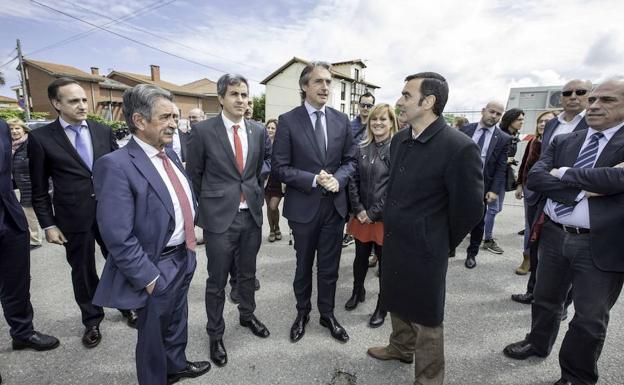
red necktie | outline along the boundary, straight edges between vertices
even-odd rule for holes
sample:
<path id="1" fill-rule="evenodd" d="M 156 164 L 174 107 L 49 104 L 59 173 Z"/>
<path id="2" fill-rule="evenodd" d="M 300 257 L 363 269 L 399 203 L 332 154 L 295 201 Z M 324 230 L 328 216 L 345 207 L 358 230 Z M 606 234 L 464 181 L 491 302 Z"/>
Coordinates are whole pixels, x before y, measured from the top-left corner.
<path id="1" fill-rule="evenodd" d="M 239 136 L 237 131 L 241 127 L 238 125 L 232 125 L 233 132 L 233 136 L 235 151 L 235 156 L 238 169 L 242 176 L 244 167 L 243 164 L 243 155 L 242 144 Z M 243 193 L 241 191 L 240 201 L 244 203 L 245 199 Z"/>
<path id="2" fill-rule="evenodd" d="M 166 154 L 162 150 L 156 155 L 162 159 L 164 168 L 170 181 L 172 184 L 181 208 L 183 217 L 184 225 L 185 239 L 187 248 L 192 251 L 195 251 L 196 241 L 194 230 L 194 221 L 191 206 L 186 193 Z"/>

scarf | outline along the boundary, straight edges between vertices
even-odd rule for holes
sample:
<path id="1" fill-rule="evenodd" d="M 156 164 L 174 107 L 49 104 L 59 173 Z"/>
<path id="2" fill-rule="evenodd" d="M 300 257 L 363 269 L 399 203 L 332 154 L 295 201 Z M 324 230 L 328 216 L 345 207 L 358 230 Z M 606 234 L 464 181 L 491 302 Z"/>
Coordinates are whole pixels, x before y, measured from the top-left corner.
<path id="1" fill-rule="evenodd" d="M 28 138 L 28 134 L 26 132 L 21 138 L 12 142 L 12 155 L 14 155 L 17 149 L 25 142 L 26 142 Z"/>

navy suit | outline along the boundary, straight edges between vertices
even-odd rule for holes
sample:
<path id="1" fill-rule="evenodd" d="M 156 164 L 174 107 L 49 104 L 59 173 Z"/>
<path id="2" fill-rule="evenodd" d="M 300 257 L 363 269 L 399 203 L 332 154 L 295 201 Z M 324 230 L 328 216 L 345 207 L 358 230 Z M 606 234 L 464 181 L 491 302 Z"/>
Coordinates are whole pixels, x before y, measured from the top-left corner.
<path id="1" fill-rule="evenodd" d="M 95 261 L 95 243 L 99 243 L 104 259 L 108 253 L 101 240 L 96 221 L 96 205 L 92 172 L 82 159 L 68 138 L 58 119 L 30 133 L 28 143 L 29 165 L 32 187 L 32 201 L 33 207 L 42 228 L 57 226 L 67 238 L 65 245 L 67 259 L 71 267 L 71 275 L 75 299 L 81 311 L 83 324 L 88 327 L 99 325 L 104 316 L 103 309 L 92 304 L 93 296 L 98 283 L 98 278 Z M 87 121 L 92 144 L 94 162 L 102 156 L 118 148 L 110 127 L 91 121 Z M 53 194 L 49 195 L 50 179 L 53 185 Z"/>
<path id="2" fill-rule="evenodd" d="M 23 210 L 16 197 L 13 190 L 11 176 L 11 140 L 7 124 L 0 118 L 0 299 L 5 317 L 10 327 L 10 334 L 12 338 L 25 340 L 33 334 L 33 311 L 30 301 L 30 260 L 28 226 Z"/>
<path id="3" fill-rule="evenodd" d="M 527 187 L 556 202 L 572 204 L 582 190 L 603 194 L 603 196 L 588 198 L 590 232 L 586 234 L 572 234 L 565 232 L 548 218 L 544 224 L 539 244 L 539 263 L 532 310 L 532 329 L 527 338 L 541 355 L 547 355 L 551 350 L 558 333 L 561 311 L 571 283 L 574 288 L 572 298 L 576 311 L 561 346 L 559 357 L 563 377 L 573 383 L 594 384 L 598 381 L 597 362 L 605 340 L 610 310 L 620 294 L 624 280 L 624 259 L 621 254 L 624 247 L 624 222 L 621 217 L 624 204 L 624 169 L 611 167 L 624 161 L 624 128 L 620 128 L 604 147 L 593 168 L 569 168 L 561 179 L 550 175 L 550 169 L 573 166 L 586 138 L 587 129 L 555 137 L 547 151 L 529 172 Z"/>
<path id="4" fill-rule="evenodd" d="M 162 178 L 142 148 L 132 138 L 126 146 L 97 160 L 94 169 L 94 175 L 97 200 L 97 219 L 101 234 L 109 252 L 93 302 L 99 306 L 138 309 L 138 337 L 136 351 L 137 373 L 140 384 L 164 384 L 168 373 L 175 373 L 185 368 L 186 362 L 185 349 L 187 341 L 187 293 L 196 265 L 195 253 L 185 248 L 180 252 L 165 256 L 160 256 L 175 228 L 175 217 L 172 199 Z M 164 149 L 172 163 L 184 173 L 182 165 L 177 156 L 171 149 Z M 150 296 L 144 288 L 158 275 L 153 292 Z"/>
<path id="5" fill-rule="evenodd" d="M 553 135 L 556 129 L 560 124 L 559 118 L 555 117 L 546 123 L 542 139 L 543 146 L 542 144 L 540 156 L 544 155 L 551 141 Z M 588 125 L 584 117 L 583 117 L 575 127 L 573 131 L 574 132 L 587 129 Z"/>
<path id="6" fill-rule="evenodd" d="M 293 285 L 297 302 L 297 309 L 301 312 L 309 312 L 311 308 L 310 300 L 312 289 L 312 269 L 315 253 L 317 256 L 318 311 L 324 316 L 333 315 L 335 293 L 341 250 L 341 243 L 345 217 L 348 215 L 346 187 L 350 176 L 354 170 L 356 147 L 353 141 L 351 126 L 347 116 L 329 107 L 325 108 L 326 117 L 327 145 L 326 156 L 324 162 L 314 135 L 314 130 L 306 108 L 302 105 L 280 116 L 273 146 L 272 173 L 282 183 L 286 184 L 283 214 L 288 220 L 294 236 L 297 262 L 297 266 Z M 322 170 L 334 175 L 339 184 L 339 192 L 331 193 L 320 186 L 312 187 L 315 176 Z"/>
<path id="7" fill-rule="evenodd" d="M 512 137 L 501 130 L 497 127 L 494 127 L 487 152 L 483 169 L 484 191 L 489 192 L 499 193 L 504 190 L 506 175 L 506 171 L 507 159 Z M 484 234 L 485 216 L 472 230 L 470 236 L 470 243 L 467 250 L 467 255 L 473 257 L 477 255 Z M 473 123 L 463 126 L 459 130 L 471 138 L 472 138 L 478 125 L 477 123 Z M 487 210 L 487 203 L 484 208 Z M 456 166 L 461 168 L 461 165 Z"/>

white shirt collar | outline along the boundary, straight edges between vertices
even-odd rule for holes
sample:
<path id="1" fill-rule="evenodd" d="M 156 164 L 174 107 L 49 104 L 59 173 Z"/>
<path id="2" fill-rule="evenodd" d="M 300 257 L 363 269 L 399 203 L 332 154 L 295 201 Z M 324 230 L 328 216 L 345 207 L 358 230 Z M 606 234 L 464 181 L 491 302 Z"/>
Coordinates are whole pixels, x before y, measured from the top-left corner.
<path id="1" fill-rule="evenodd" d="M 602 133 L 607 141 L 608 142 L 624 125 L 624 122 L 620 122 L 619 124 L 613 127 L 606 129 L 602 131 L 598 131 L 590 127 L 589 126 L 588 133 L 588 137 L 598 132 L 602 132 Z"/>
<path id="2" fill-rule="evenodd" d="M 61 125 L 63 129 L 67 129 L 67 127 L 71 125 L 71 124 L 65 121 L 59 116 L 59 122 Z M 83 127 L 88 127 L 87 122 L 84 120 L 79 124 Z"/>
<path id="3" fill-rule="evenodd" d="M 133 137 L 136 142 L 147 155 L 150 159 L 156 156 L 161 151 L 141 140 L 135 135 L 133 135 Z"/>
<path id="4" fill-rule="evenodd" d="M 557 118 L 560 124 L 578 124 L 578 122 L 584 118 L 587 110 L 583 110 L 583 111 L 576 115 L 572 120 L 568 122 L 563 119 L 563 117 L 565 113 L 563 112 L 558 115 Z"/>
<path id="5" fill-rule="evenodd" d="M 492 132 L 493 132 L 496 125 L 495 125 L 488 127 L 484 126 L 480 120 L 477 125 L 477 126 L 476 130 L 483 129 L 484 129 L 491 133 Z"/>
<path id="6" fill-rule="evenodd" d="M 230 120 L 225 116 L 223 112 L 222 111 L 221 116 L 224 124 L 226 128 L 231 130 L 233 125 L 239 125 L 240 127 L 243 131 L 246 129 L 245 120 L 244 118 L 241 118 L 241 121 L 237 123 Z"/>
<path id="7" fill-rule="evenodd" d="M 320 111 L 324 114 L 322 115 L 326 115 L 326 110 L 325 112 L 326 105 L 324 105 L 319 109 L 318 110 L 310 104 L 309 104 L 307 100 L 304 103 L 304 105 L 307 111 L 310 116 L 314 114 L 316 111 Z"/>

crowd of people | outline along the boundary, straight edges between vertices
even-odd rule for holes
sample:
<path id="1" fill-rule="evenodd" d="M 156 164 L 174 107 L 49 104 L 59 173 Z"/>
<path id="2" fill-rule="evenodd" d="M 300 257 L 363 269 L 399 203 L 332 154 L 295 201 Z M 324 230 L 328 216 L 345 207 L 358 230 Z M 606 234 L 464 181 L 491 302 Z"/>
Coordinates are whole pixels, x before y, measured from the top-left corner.
<path id="1" fill-rule="evenodd" d="M 415 364 L 415 385 L 444 383 L 444 311 L 448 260 L 468 234 L 465 267 L 474 270 L 479 249 L 504 254 L 494 237 L 495 217 L 501 212 L 506 191 L 524 200 L 523 254 L 516 274 L 530 274 L 526 292 L 512 295 L 512 300 L 532 306 L 531 330 L 523 340 L 506 346 L 502 353 L 513 359 L 548 356 L 571 302 L 575 309 L 559 353 L 561 376 L 556 385 L 595 384 L 598 379 L 597 362 L 604 343 L 610 310 L 619 296 L 624 280 L 624 262 L 619 254 L 623 225 L 624 187 L 624 78 L 610 78 L 594 88 L 589 81 L 573 80 L 562 87 L 562 110 L 539 113 L 534 134 L 529 136 L 516 177 L 516 159 L 525 112 L 491 100 L 484 106 L 478 123 L 457 118 L 450 128 L 443 115 L 450 88 L 442 74 L 423 72 L 407 76 L 397 106 L 377 102 L 370 92 L 359 97 L 359 115 L 353 120 L 328 105 L 332 79 L 330 64 L 312 61 L 300 73 L 301 105 L 264 124 L 252 120 L 248 81 L 241 75 L 225 74 L 216 82 L 221 114 L 206 120 L 200 108 L 188 111 L 189 129 L 178 131 L 179 111 L 170 92 L 153 85 L 139 84 L 124 92 L 122 110 L 132 138 L 120 149 L 110 127 L 87 120 L 87 96 L 79 82 L 59 77 L 48 86 L 48 96 L 59 116 L 54 122 L 30 132 L 21 120 L 0 121 L 0 297 L 14 349 L 54 350 L 60 340 L 35 330 L 30 295 L 30 249 L 41 247 L 42 239 L 65 247 L 75 297 L 84 327 L 82 344 L 94 349 L 102 340 L 103 307 L 118 309 L 129 326 L 137 329 L 136 368 L 139 385 L 169 384 L 208 373 L 210 361 L 191 361 L 186 358 L 188 304 L 187 295 L 195 270 L 197 245 L 205 246 L 208 274 L 205 290 L 206 325 L 211 363 L 221 367 L 228 363 L 223 313 L 229 276 L 232 300 L 238 304 L 240 325 L 261 339 L 271 336 L 268 328 L 256 315 L 255 291 L 261 287 L 256 275 L 257 255 L 262 243 L 263 205 L 269 227 L 268 243 L 281 239 L 279 203 L 294 237 L 296 264 L 292 286 L 296 303 L 290 337 L 293 344 L 303 339 L 312 309 L 313 266 L 316 262 L 318 322 L 339 342 L 349 342 L 349 334 L 336 318 L 335 299 L 341 253 L 348 236 L 354 238 L 353 288 L 344 310 L 353 311 L 367 297 L 364 285 L 369 265 L 379 263 L 379 296 L 368 326 L 380 327 L 390 312 L 392 334 L 387 345 L 367 349 L 372 358 Z M 95 244 L 106 260 L 100 277 L 96 271 Z"/>

